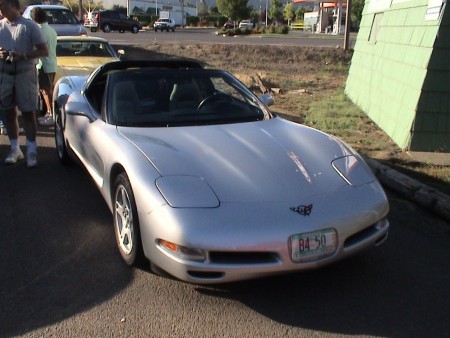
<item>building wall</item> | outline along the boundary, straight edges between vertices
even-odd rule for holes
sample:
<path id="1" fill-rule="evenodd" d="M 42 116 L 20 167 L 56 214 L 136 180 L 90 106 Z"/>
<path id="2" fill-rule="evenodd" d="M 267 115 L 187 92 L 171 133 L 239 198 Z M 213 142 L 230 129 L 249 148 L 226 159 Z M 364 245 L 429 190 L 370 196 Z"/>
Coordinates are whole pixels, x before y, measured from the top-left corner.
<path id="1" fill-rule="evenodd" d="M 450 151 L 450 39 L 449 12 L 442 0 L 369 0 L 365 5 L 346 86 L 346 94 L 404 150 L 431 151 Z M 440 2 L 437 10 L 435 2 Z"/>

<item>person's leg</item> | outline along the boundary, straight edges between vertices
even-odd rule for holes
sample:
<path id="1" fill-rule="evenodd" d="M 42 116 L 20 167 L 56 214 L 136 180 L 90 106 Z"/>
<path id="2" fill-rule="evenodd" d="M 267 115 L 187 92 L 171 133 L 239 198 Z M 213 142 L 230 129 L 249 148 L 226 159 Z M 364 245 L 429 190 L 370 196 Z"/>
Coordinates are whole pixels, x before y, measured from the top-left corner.
<path id="1" fill-rule="evenodd" d="M 53 125 L 52 102 L 53 89 L 54 73 L 45 73 L 42 69 L 39 72 L 39 86 L 41 95 L 44 101 L 45 105 L 47 109 L 45 116 L 39 117 L 37 122 L 41 125 L 48 126 Z"/>
<path id="2" fill-rule="evenodd" d="M 27 157 L 27 163 L 28 167 L 37 167 L 37 154 L 36 133 L 37 128 L 36 124 L 36 120 L 34 111 L 29 112 L 22 112 L 22 114 L 24 125 L 24 130 L 26 135 Z"/>
<path id="3" fill-rule="evenodd" d="M 22 113 L 23 125 L 26 136 L 27 152 L 27 163 L 28 167 L 36 167 L 37 165 L 36 124 L 35 112 L 38 108 L 38 95 L 39 91 L 37 73 L 36 69 L 27 72 L 18 74 L 15 84 L 16 102 L 18 107 Z"/>
<path id="4" fill-rule="evenodd" d="M 19 137 L 19 131 L 18 116 L 16 107 L 11 108 L 4 110 L 5 124 L 7 132 L 11 147 L 11 151 L 10 152 L 5 160 L 5 164 L 15 164 L 19 160 L 24 158 L 22 151 L 20 149 L 18 135 Z"/>

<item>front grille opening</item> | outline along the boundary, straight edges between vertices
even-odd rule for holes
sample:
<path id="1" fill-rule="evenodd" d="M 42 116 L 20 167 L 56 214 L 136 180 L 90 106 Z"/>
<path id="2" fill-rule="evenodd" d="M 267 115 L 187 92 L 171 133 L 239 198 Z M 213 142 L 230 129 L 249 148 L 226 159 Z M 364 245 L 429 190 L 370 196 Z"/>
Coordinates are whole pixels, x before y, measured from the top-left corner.
<path id="1" fill-rule="evenodd" d="M 377 231 L 375 225 L 373 225 L 366 228 L 347 238 L 344 243 L 344 248 L 350 247 L 369 237 L 373 236 Z"/>
<path id="2" fill-rule="evenodd" d="M 210 252 L 209 255 L 210 260 L 212 263 L 223 264 L 260 264 L 275 263 L 279 261 L 277 254 L 269 252 Z"/>
<path id="3" fill-rule="evenodd" d="M 201 279 L 219 279 L 223 278 L 225 274 L 222 272 L 212 272 L 194 271 L 190 270 L 187 272 L 191 277 Z"/>

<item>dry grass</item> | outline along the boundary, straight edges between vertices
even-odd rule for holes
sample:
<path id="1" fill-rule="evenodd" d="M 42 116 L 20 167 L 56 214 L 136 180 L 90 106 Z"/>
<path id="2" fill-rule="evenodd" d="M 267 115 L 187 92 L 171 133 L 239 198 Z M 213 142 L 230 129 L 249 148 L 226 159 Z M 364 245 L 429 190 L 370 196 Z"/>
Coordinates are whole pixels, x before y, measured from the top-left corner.
<path id="1" fill-rule="evenodd" d="M 183 58 L 194 59 L 203 63 L 205 68 L 225 69 L 237 77 L 257 93 L 259 89 L 253 82 L 253 77 L 258 76 L 267 87 L 280 89 L 280 93 L 274 94 L 276 104 L 270 108 L 280 115 L 296 122 L 305 124 L 335 135 L 341 138 L 362 154 L 379 160 L 395 168 L 411 175 L 423 182 L 450 195 L 450 167 L 433 165 L 415 162 L 393 143 L 391 139 L 370 120 L 363 112 L 345 97 L 344 88 L 352 55 L 351 51 L 345 51 L 341 49 L 297 47 L 214 45 L 192 45 L 184 46 L 168 44 L 164 45 L 151 44 L 143 48 L 119 46 L 126 50 L 127 59 L 150 59 Z"/>

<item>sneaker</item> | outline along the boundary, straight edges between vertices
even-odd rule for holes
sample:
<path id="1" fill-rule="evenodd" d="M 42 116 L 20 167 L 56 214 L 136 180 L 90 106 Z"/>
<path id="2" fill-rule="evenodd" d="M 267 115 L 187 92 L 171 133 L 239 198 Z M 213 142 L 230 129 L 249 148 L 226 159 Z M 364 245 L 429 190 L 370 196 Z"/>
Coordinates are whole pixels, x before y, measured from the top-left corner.
<path id="1" fill-rule="evenodd" d="M 48 111 L 45 115 L 37 117 L 37 121 L 39 122 L 44 120 L 48 118 L 50 115 L 51 117 L 51 113 L 49 112 Z"/>
<path id="2" fill-rule="evenodd" d="M 24 156 L 21 150 L 19 149 L 15 150 L 11 150 L 4 162 L 6 164 L 14 164 L 18 162 L 16 161 L 23 159 L 24 157 Z"/>
<path id="3" fill-rule="evenodd" d="M 0 135 L 7 135 L 7 131 L 5 126 L 3 122 L 3 121 L 0 120 Z"/>
<path id="4" fill-rule="evenodd" d="M 37 161 L 37 153 L 35 152 L 27 152 L 27 167 L 29 168 L 33 168 L 37 167 L 38 162 Z"/>
<path id="5" fill-rule="evenodd" d="M 47 115 L 43 117 L 43 119 L 38 120 L 39 125 L 44 126 L 51 126 L 55 123 L 54 122 L 52 115 Z"/>

